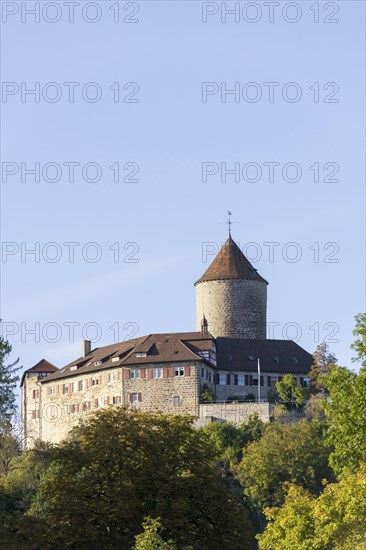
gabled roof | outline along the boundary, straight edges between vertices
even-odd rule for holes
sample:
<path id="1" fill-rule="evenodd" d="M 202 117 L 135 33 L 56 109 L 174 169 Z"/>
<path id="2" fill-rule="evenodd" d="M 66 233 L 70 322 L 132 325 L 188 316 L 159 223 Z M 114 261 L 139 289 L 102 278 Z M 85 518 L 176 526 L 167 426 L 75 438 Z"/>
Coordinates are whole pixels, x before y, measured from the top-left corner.
<path id="1" fill-rule="evenodd" d="M 260 281 L 269 284 L 266 280 L 260 276 L 256 269 L 252 265 L 234 241 L 230 235 L 209 267 L 199 280 L 194 284 L 196 285 L 202 282 L 226 279 L 242 279 Z"/>
<path id="2" fill-rule="evenodd" d="M 203 335 L 199 332 L 152 334 L 138 338 L 94 349 L 85 357 L 81 357 L 41 381 L 47 382 L 75 375 L 83 374 L 120 366 L 130 366 L 139 367 L 147 364 L 172 363 L 203 360 L 199 352 L 211 348 L 213 338 L 207 332 Z"/>
<path id="3" fill-rule="evenodd" d="M 257 372 L 258 366 L 258 357 L 260 360 L 260 368 L 262 373 L 285 373 L 302 374 L 306 375 L 310 370 L 313 360 L 312 355 L 306 351 L 293 341 L 289 340 L 268 340 L 229 338 L 219 337 L 216 339 L 217 353 L 217 364 L 219 369 L 231 371 L 250 371 Z"/>
<path id="4" fill-rule="evenodd" d="M 58 371 L 59 369 L 54 365 L 48 361 L 44 359 L 40 361 L 35 365 L 29 369 L 28 369 L 23 373 L 20 386 L 21 385 L 22 386 L 24 381 L 25 375 L 32 372 L 37 373 L 52 373 Z"/>

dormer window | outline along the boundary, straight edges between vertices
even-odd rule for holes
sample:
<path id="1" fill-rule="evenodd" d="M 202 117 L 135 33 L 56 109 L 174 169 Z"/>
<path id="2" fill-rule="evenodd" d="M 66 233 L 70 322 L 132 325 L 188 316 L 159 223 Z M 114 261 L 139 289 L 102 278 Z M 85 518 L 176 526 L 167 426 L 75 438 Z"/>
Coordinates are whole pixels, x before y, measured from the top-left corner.
<path id="1" fill-rule="evenodd" d="M 227 358 L 230 362 L 232 360 L 232 356 L 229 354 L 227 354 Z"/>
<path id="2" fill-rule="evenodd" d="M 146 357 L 147 355 L 147 353 L 145 352 L 139 352 L 134 355 L 137 357 Z"/>
<path id="3" fill-rule="evenodd" d="M 253 361 L 254 360 L 254 356 L 252 355 L 248 355 L 248 360 Z"/>
<path id="4" fill-rule="evenodd" d="M 278 356 L 274 356 L 273 359 L 274 361 L 278 363 L 279 361 L 279 357 Z"/>

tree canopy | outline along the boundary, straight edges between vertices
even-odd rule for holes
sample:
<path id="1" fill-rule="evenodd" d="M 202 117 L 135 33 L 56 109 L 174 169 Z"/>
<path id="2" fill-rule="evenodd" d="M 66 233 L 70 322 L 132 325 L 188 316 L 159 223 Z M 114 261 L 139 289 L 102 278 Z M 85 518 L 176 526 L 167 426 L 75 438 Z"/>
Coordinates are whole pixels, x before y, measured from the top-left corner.
<path id="1" fill-rule="evenodd" d="M 0 418 L 2 419 L 11 417 L 14 413 L 16 409 L 15 396 L 15 389 L 19 381 L 19 377 L 17 373 L 21 367 L 16 365 L 18 365 L 19 359 L 11 364 L 6 364 L 6 360 L 12 350 L 12 346 L 0 336 Z"/>
<path id="2" fill-rule="evenodd" d="M 205 549 L 220 548 L 244 549 L 249 547 L 252 537 L 252 529 L 241 500 L 226 488 L 212 466 L 215 450 L 192 425 L 192 418 L 140 412 L 119 407 L 102 410 L 88 419 L 83 426 L 75 430 L 71 439 L 54 449 L 51 465 L 42 481 L 30 511 L 32 515 L 43 520 L 56 543 L 64 541 L 72 548 L 89 548 L 97 539 L 100 548 L 131 548 L 145 517 L 160 518 L 165 540 L 174 540 L 179 548 Z"/>

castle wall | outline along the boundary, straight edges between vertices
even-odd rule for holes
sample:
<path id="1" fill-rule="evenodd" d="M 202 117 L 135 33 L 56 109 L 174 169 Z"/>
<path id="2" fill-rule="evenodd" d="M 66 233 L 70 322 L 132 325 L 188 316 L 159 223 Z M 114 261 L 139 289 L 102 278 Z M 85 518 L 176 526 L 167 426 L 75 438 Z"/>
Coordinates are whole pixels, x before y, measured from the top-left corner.
<path id="1" fill-rule="evenodd" d="M 199 417 L 196 423 L 197 428 L 213 421 L 232 422 L 236 425 L 239 425 L 248 421 L 249 417 L 254 414 L 258 414 L 259 418 L 264 422 L 270 422 L 270 418 L 272 414 L 272 406 L 268 403 L 214 403 L 210 404 L 200 404 L 200 410 Z"/>
<path id="2" fill-rule="evenodd" d="M 240 279 L 228 279 L 224 280 L 207 281 L 196 284 L 196 328 L 199 332 L 201 325 L 201 321 L 204 315 L 207 319 L 209 332 L 215 337 L 222 336 L 224 337 L 266 339 L 266 333 L 267 286 L 266 282 Z"/>
<path id="3" fill-rule="evenodd" d="M 32 447 L 37 438 L 53 443 L 57 443 L 66 438 L 70 430 L 84 417 L 100 408 L 117 405 L 128 405 L 146 410 L 156 410 L 172 414 L 188 414 L 199 416 L 199 397 L 201 382 L 201 363 L 190 362 L 169 364 L 147 364 L 142 367 L 135 367 L 140 369 L 140 378 L 132 378 L 134 369 L 124 368 L 111 369 L 46 381 L 41 384 L 37 376 L 26 378 L 23 387 L 23 423 L 25 435 L 25 448 Z M 153 378 L 153 369 L 160 369 L 161 378 Z M 175 368 L 179 368 L 179 376 L 175 375 Z"/>

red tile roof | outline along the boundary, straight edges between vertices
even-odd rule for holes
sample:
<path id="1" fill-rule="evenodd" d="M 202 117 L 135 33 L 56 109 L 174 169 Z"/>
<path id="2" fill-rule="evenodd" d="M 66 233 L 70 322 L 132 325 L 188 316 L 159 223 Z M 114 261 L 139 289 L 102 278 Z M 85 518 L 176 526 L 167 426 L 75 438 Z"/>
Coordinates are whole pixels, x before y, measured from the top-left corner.
<path id="1" fill-rule="evenodd" d="M 242 279 L 260 281 L 269 284 L 266 280 L 260 276 L 256 269 L 250 263 L 238 246 L 230 236 L 224 244 L 219 252 L 209 267 L 200 279 L 194 284 L 196 285 L 202 282 L 209 281 L 227 279 Z"/>
<path id="2" fill-rule="evenodd" d="M 38 373 L 42 373 L 46 372 L 51 373 L 58 371 L 59 369 L 54 365 L 48 361 L 44 359 L 42 359 L 35 365 L 29 369 L 28 369 L 23 373 L 21 381 L 21 387 L 23 384 L 25 375 L 31 372 Z"/>

